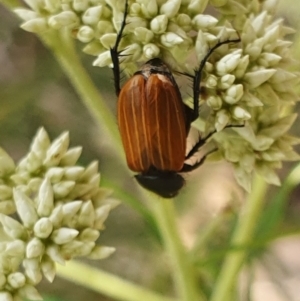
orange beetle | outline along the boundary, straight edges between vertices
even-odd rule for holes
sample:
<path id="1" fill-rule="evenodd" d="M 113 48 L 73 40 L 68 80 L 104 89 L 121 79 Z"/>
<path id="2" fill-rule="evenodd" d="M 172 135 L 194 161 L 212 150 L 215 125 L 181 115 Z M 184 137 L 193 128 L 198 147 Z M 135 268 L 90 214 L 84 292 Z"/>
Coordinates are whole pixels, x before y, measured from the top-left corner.
<path id="1" fill-rule="evenodd" d="M 155 58 L 148 61 L 129 79 L 121 89 L 120 84 L 119 52 L 118 48 L 126 23 L 126 17 L 128 9 L 128 4 L 126 0 L 124 18 L 114 46 L 111 50 L 116 93 L 118 97 L 118 122 L 119 128 L 128 166 L 132 171 L 139 172 L 134 178 L 145 188 L 156 193 L 161 196 L 167 198 L 174 197 L 184 184 L 184 179 L 179 173 L 193 170 L 202 164 L 208 154 L 193 166 L 185 164 L 185 161 L 194 155 L 213 133 L 198 141 L 186 157 L 186 139 L 189 132 L 191 123 L 199 116 L 199 104 L 201 73 L 207 60 L 214 50 L 224 44 L 238 41 L 241 39 L 220 42 L 210 49 L 202 61 L 194 76 L 185 74 L 193 79 L 193 110 L 184 104 L 177 84 L 171 72 L 161 59 Z"/>

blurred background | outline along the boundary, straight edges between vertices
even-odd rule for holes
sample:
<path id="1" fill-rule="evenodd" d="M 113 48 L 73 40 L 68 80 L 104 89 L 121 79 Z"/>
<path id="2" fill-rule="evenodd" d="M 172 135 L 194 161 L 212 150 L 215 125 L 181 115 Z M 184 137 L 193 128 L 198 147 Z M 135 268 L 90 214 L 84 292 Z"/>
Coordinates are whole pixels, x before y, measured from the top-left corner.
<path id="1" fill-rule="evenodd" d="M 102 185 L 106 187 L 120 187 L 119 194 L 126 194 L 126 201 L 111 213 L 106 223 L 106 229 L 100 238 L 101 244 L 117 247 L 116 253 L 106 260 L 88 263 L 126 279 L 164 293 L 169 293 L 171 280 L 169 274 L 168 259 L 163 252 L 156 232 L 150 221 L 146 222 L 141 214 L 130 205 L 130 199 L 139 197 L 133 177 L 129 177 L 123 165 L 114 160 L 114 148 L 110 142 L 110 138 L 105 135 L 81 101 L 52 55 L 35 36 L 20 29 L 17 17 L 0 5 L 0 146 L 4 149 L 18 162 L 27 152 L 32 138 L 41 126 L 45 127 L 52 140 L 65 130 L 70 131 L 71 146 L 83 145 L 83 152 L 79 163 L 85 165 L 94 160 L 99 160 Z M 247 301 L 246 293 L 249 281 L 253 283 L 251 288 L 252 300 L 293 301 L 300 300 L 299 288 L 300 284 L 300 187 L 291 194 L 283 223 L 278 228 L 278 232 L 290 230 L 294 234 L 274 241 L 268 250 L 259 250 L 260 254 L 245 270 L 241 278 L 241 288 L 239 301 Z M 175 201 L 180 215 L 180 227 L 185 244 L 190 247 L 196 239 L 195 234 L 217 213 L 225 208 L 227 203 L 233 201 L 237 210 L 245 199 L 244 193 L 235 182 L 230 165 L 223 162 L 215 163 L 208 162 L 198 170 L 187 176 L 187 184 L 180 195 Z M 46 300 L 77 301 L 85 299 L 89 300 L 106 301 L 112 300 L 95 292 L 76 285 L 61 278 L 57 277 L 52 285 L 44 282 L 38 288 Z M 114 93 L 111 69 L 92 67 L 93 57 L 82 54 L 80 58 L 114 114 L 116 110 L 116 97 Z M 281 0 L 277 16 L 285 19 L 286 24 L 296 29 L 296 35 L 289 38 L 296 40 L 295 55 L 300 58 L 300 47 L 299 22 L 300 2 L 296 0 Z M 220 260 L 225 251 L 218 247 L 223 246 L 235 217 L 234 209 L 229 217 L 225 216 L 222 231 L 207 247 L 207 252 L 214 252 L 215 260 L 213 264 L 204 260 L 197 262 L 199 268 L 204 266 L 218 270 Z M 294 164 L 286 164 L 279 172 L 282 180 Z M 271 187 L 267 196 L 271 200 L 279 188 Z M 293 129 L 293 134 L 300 135 L 299 119 Z"/>

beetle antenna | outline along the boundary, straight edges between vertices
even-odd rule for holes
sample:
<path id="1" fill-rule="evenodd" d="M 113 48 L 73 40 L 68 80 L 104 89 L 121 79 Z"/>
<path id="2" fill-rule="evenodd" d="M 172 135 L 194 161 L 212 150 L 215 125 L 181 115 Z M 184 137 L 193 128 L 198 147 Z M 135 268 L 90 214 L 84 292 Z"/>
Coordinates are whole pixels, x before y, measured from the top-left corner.
<path id="1" fill-rule="evenodd" d="M 193 100 L 194 108 L 193 113 L 191 117 L 191 122 L 197 119 L 199 115 L 199 105 L 200 89 L 200 85 L 202 76 L 202 72 L 207 61 L 211 55 L 216 49 L 225 44 L 233 43 L 237 43 L 241 41 L 241 39 L 238 33 L 237 32 L 238 38 L 230 40 L 220 41 L 214 46 L 211 48 L 209 50 L 202 60 L 201 61 L 198 69 L 196 71 L 195 69 L 195 74 L 193 77 L 193 95 L 194 93 Z"/>
<path id="2" fill-rule="evenodd" d="M 113 72 L 115 89 L 117 96 L 119 95 L 121 89 L 120 86 L 120 67 L 119 56 L 122 54 L 118 50 L 119 45 L 123 36 L 123 32 L 126 25 L 126 18 L 128 14 L 128 0 L 125 0 L 125 5 L 123 19 L 121 25 L 121 27 L 117 35 L 116 41 L 114 47 L 110 49 L 111 57 L 113 65 L 113 69 L 112 67 Z"/>

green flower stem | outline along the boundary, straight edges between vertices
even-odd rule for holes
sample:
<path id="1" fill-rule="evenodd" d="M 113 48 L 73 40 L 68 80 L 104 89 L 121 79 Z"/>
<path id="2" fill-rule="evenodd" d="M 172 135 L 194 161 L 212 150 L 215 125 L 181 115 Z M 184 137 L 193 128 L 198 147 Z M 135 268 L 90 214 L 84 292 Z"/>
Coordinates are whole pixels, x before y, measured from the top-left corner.
<path id="1" fill-rule="evenodd" d="M 264 198 L 268 185 L 261 177 L 257 176 L 254 178 L 253 189 L 246 202 L 244 209 L 240 214 L 238 222 L 231 242 L 232 246 L 241 246 L 248 245 L 253 239 L 253 235 L 264 205 Z M 237 278 L 238 273 L 247 255 L 247 249 L 243 248 L 239 248 L 235 251 L 229 252 L 225 259 L 217 281 L 212 294 L 211 301 L 231 301 L 231 294 L 234 288 Z"/>
<path id="2" fill-rule="evenodd" d="M 107 272 L 96 269 L 89 266 L 75 261 L 67 262 L 67 266 L 57 265 L 57 269 L 58 275 L 66 279 L 81 285 L 84 287 L 89 288 L 95 291 L 106 295 L 117 300 L 126 301 L 175 301 L 175 299 L 162 296 L 118 277 L 111 274 Z"/>
<path id="3" fill-rule="evenodd" d="M 68 31 L 60 30 L 62 31 L 51 31 L 49 34 L 41 36 L 42 41 L 46 44 L 47 47 L 51 49 L 54 55 L 62 67 L 74 87 L 84 103 L 91 113 L 99 123 L 101 127 L 105 126 L 107 131 L 112 138 L 115 145 L 118 146 L 117 149 L 122 150 L 121 143 L 119 136 L 119 132 L 116 124 L 115 117 L 109 109 L 92 81 L 86 71 L 83 67 L 76 51 L 73 40 Z M 123 152 L 119 151 L 120 156 L 123 156 Z"/>
<path id="4" fill-rule="evenodd" d="M 174 199 L 162 199 L 153 195 L 154 196 L 149 205 L 152 209 L 154 215 L 156 219 L 165 247 L 165 249 L 169 255 L 172 266 L 172 275 L 175 283 L 175 287 L 180 301 L 198 301 L 205 300 L 203 296 L 199 296 L 197 288 L 195 275 L 192 263 L 186 253 L 180 240 L 175 219 L 176 215 L 174 208 Z"/>

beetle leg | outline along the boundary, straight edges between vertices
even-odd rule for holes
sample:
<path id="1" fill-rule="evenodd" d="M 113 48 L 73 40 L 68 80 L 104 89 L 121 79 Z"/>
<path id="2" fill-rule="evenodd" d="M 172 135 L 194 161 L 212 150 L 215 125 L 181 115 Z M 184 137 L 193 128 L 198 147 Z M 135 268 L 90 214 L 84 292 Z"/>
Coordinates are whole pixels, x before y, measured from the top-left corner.
<path id="1" fill-rule="evenodd" d="M 192 78 L 193 78 L 193 112 L 191 117 L 190 118 L 190 122 L 191 122 L 197 119 L 199 115 L 199 105 L 200 89 L 200 85 L 202 76 L 202 72 L 206 63 L 210 56 L 216 49 L 225 44 L 233 43 L 237 43 L 241 41 L 240 36 L 236 39 L 228 40 L 220 42 L 219 41 L 216 45 L 209 49 L 209 50 L 205 56 L 201 61 L 199 67 L 195 72 L 195 76 L 187 75 Z"/>
<path id="2" fill-rule="evenodd" d="M 110 50 L 113 66 L 112 71 L 113 69 L 114 82 L 115 90 L 117 97 L 119 94 L 121 89 L 120 86 L 120 66 L 119 57 L 121 53 L 118 49 L 120 43 L 123 36 L 123 32 L 126 25 L 126 18 L 128 14 L 128 0 L 125 0 L 125 8 L 122 22 L 120 30 L 117 35 L 116 41 L 114 46 Z"/>

